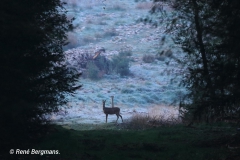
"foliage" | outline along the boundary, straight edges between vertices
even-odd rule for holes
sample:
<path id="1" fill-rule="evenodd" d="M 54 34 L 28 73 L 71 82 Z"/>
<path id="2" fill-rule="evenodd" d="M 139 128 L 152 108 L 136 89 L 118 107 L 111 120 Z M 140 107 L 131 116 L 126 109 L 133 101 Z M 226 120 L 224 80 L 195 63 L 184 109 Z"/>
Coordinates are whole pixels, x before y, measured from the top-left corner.
<path id="1" fill-rule="evenodd" d="M 103 55 L 98 55 L 94 60 L 93 57 L 89 53 L 81 54 L 78 58 L 78 63 L 80 68 L 84 70 L 83 75 L 85 77 L 89 78 L 93 80 L 100 80 L 106 74 L 115 74 L 113 73 L 119 74 L 122 76 L 126 76 L 130 74 L 129 65 L 130 60 L 129 60 L 128 56 L 132 54 L 131 51 L 121 51 L 120 54 L 113 56 L 112 60 L 107 58 Z"/>
<path id="2" fill-rule="evenodd" d="M 182 123 L 181 120 L 177 119 L 172 115 L 166 116 L 159 116 L 147 114 L 143 114 L 135 113 L 127 122 L 127 123 L 125 127 L 126 128 L 134 130 L 142 130 L 151 128 L 156 127 L 171 126 L 175 126 Z"/>
<path id="3" fill-rule="evenodd" d="M 87 77 L 93 80 L 98 80 L 100 78 L 99 75 L 100 70 L 99 69 L 95 64 L 94 62 L 88 62 L 87 64 L 86 71 Z"/>
<path id="4" fill-rule="evenodd" d="M 87 78 L 89 78 L 93 80 L 101 80 L 99 79 L 103 78 L 104 74 L 110 74 L 111 72 L 111 61 L 104 56 L 101 55 L 97 56 L 94 60 L 92 57 L 89 53 L 84 53 L 86 54 L 83 54 L 79 57 L 78 62 L 81 68 L 84 69 L 83 76 Z"/>
<path id="5" fill-rule="evenodd" d="M 124 55 L 114 55 L 114 57 L 112 59 L 112 65 L 113 71 L 117 73 L 118 74 L 120 74 L 120 76 L 128 76 L 130 73 L 129 66 L 130 68 L 130 61 L 128 57 Z"/>
<path id="6" fill-rule="evenodd" d="M 97 80 L 101 79 L 104 75 L 105 74 L 109 74 L 111 71 L 111 61 L 106 58 L 105 56 L 100 55 L 95 59 L 87 62 L 86 71 L 85 71 L 87 75 L 87 77 L 93 80 Z"/>
<path id="7" fill-rule="evenodd" d="M 111 71 L 111 60 L 107 59 L 105 56 L 99 55 L 94 61 L 94 62 L 101 72 L 102 71 L 103 71 L 107 74 L 109 74 Z"/>
<path id="8" fill-rule="evenodd" d="M 66 12 L 63 7 L 63 3 L 59 0 L 45 0 L 37 1 L 27 0 L 23 1 L 11 0 L 3 0 L 0 9 L 1 16 L 0 37 L 0 47 L 1 51 L 0 66 L 1 77 L 0 81 L 0 116 L 1 138 L 0 136 L 1 146 L 5 147 L 0 149 L 2 153 L 6 149 L 17 148 L 24 142 L 27 143 L 28 139 L 34 140 L 40 137 L 45 131 L 40 128 L 49 122 L 46 115 L 54 112 L 58 112 L 58 107 L 68 102 L 65 95 L 72 92 L 76 89 L 75 84 L 79 75 L 74 74 L 72 70 L 67 70 L 66 66 L 62 65 L 64 58 L 62 46 L 66 44 L 67 37 L 66 33 L 72 29 L 72 20 L 68 20 L 66 16 Z"/>
<path id="9" fill-rule="evenodd" d="M 166 32 L 172 34 L 175 43 L 181 46 L 186 55 L 180 62 L 182 64 L 186 66 L 187 70 L 182 84 L 187 88 L 189 93 L 182 105 L 188 112 L 186 112 L 191 118 L 209 121 L 219 117 L 232 116 L 239 115 L 239 108 L 234 106 L 239 106 L 240 98 L 239 86 L 240 69 L 239 60 L 240 54 L 238 53 L 239 49 L 239 28 L 239 17 L 240 2 L 236 0 L 230 1 L 226 1 L 222 0 L 218 1 L 196 0 L 177 0 L 179 1 L 172 0 L 166 1 L 162 0 L 155 0 L 154 6 L 151 11 L 155 16 L 154 20 L 145 18 L 143 21 L 154 23 L 162 24 L 163 20 L 167 20 Z M 165 2 L 174 9 L 169 16 L 165 13 L 161 1 Z M 231 12 L 236 10 L 236 13 Z"/>

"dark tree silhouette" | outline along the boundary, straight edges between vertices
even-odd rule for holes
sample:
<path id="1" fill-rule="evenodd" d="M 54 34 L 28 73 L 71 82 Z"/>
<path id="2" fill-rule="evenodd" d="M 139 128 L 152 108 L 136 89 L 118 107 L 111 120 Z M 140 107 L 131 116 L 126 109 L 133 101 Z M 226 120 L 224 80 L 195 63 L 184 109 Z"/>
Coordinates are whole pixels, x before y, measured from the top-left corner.
<path id="1" fill-rule="evenodd" d="M 66 43 L 67 38 L 66 33 L 72 29 L 72 20 L 68 20 L 66 16 L 66 11 L 63 3 L 59 0 L 42 0 L 38 1 L 28 0 L 2 0 L 0 7 L 0 72 L 1 76 L 0 81 L 0 122 L 1 132 L 0 141 L 5 150 L 0 148 L 1 151 L 8 153 L 8 145 L 12 148 L 24 141 L 31 139 L 37 139 L 44 131 L 40 126 L 46 126 L 48 120 L 44 115 L 58 111 L 60 106 L 67 103 L 66 94 L 73 93 L 77 88 L 75 83 L 80 75 L 68 70 L 63 62 L 65 57 L 62 48 Z"/>
<path id="2" fill-rule="evenodd" d="M 239 106 L 240 102 L 240 68 L 239 39 L 240 31 L 239 27 L 240 21 L 240 1 L 234 0 L 229 1 L 223 0 L 214 1 L 202 0 L 155 0 L 151 13 L 158 16 L 151 20 L 147 19 L 142 19 L 145 21 L 160 25 L 167 20 L 166 31 L 171 34 L 175 43 L 181 46 L 186 55 L 183 59 L 179 60 L 180 63 L 186 65 L 187 73 L 183 80 L 183 85 L 188 88 L 189 93 L 186 98 L 185 105 L 181 103 L 187 111 L 185 116 L 194 119 L 210 121 L 210 120 L 223 119 L 226 117 L 236 118 L 240 118 L 240 110 Z M 171 18 L 165 14 L 164 9 L 165 3 L 172 7 Z"/>

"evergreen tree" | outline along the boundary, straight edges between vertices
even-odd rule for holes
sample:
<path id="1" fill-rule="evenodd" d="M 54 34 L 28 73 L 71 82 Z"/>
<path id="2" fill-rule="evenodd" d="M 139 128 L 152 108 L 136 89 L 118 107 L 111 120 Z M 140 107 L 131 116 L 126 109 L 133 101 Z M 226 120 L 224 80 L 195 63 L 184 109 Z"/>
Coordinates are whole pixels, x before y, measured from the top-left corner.
<path id="1" fill-rule="evenodd" d="M 45 125 L 49 122 L 45 115 L 58 112 L 60 106 L 67 102 L 66 94 L 72 93 L 79 87 L 74 87 L 79 75 L 67 69 L 63 62 L 65 57 L 62 48 L 66 43 L 66 32 L 72 29 L 72 20 L 68 20 L 66 16 L 66 11 L 63 3 L 59 0 L 2 0 L 0 7 L 0 69 L 1 76 L 0 83 L 0 120 L 1 134 L 0 138 L 1 144 L 5 149 L 10 150 L 5 146 L 15 147 L 14 144 L 18 145 L 23 141 L 36 138 L 44 132 L 40 127 Z M 0 147 L 1 151 L 7 152 Z"/>

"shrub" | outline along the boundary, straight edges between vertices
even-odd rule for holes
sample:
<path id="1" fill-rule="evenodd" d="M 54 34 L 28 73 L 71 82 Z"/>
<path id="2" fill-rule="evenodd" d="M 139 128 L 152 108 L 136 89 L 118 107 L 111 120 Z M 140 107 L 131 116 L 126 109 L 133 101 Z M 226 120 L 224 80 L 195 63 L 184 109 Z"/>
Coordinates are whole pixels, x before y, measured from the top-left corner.
<path id="1" fill-rule="evenodd" d="M 105 56 L 99 55 L 94 61 L 95 65 L 97 66 L 99 70 L 104 71 L 106 73 L 110 73 L 111 61 L 106 58 Z"/>
<path id="2" fill-rule="evenodd" d="M 166 126 L 170 126 L 182 123 L 181 121 L 177 119 L 172 115 L 167 116 L 167 117 L 163 115 L 155 115 L 145 114 L 135 113 L 128 121 L 126 125 L 127 128 L 132 129 L 141 130 L 155 127 Z M 134 112 L 136 112 L 135 110 Z"/>
<path id="3" fill-rule="evenodd" d="M 79 58 L 79 62 L 78 62 L 81 68 L 86 68 L 86 69 L 83 74 L 83 76 L 89 78 L 93 80 L 97 80 L 103 77 L 105 75 L 103 74 L 107 74 L 116 73 L 121 75 L 119 76 L 126 76 L 130 74 L 129 66 L 129 62 L 130 62 L 129 58 L 126 56 L 115 55 L 112 60 L 107 59 L 105 56 L 99 55 L 97 58 L 93 59 L 92 60 L 92 56 L 87 53 L 86 53 Z"/>
<path id="4" fill-rule="evenodd" d="M 115 55 L 112 60 L 112 67 L 113 71 L 114 71 L 119 74 L 121 75 L 119 76 L 126 76 L 130 74 L 129 65 L 130 59 L 125 56 Z"/>
<path id="5" fill-rule="evenodd" d="M 82 54 L 79 54 L 77 61 L 79 69 L 80 68 L 82 68 L 82 69 L 87 67 L 87 63 L 92 60 L 92 55 L 90 53 L 86 52 Z"/>
<path id="6" fill-rule="evenodd" d="M 141 130 L 144 129 L 149 128 L 148 122 L 151 118 L 147 115 L 144 115 L 136 113 L 136 114 L 133 115 L 130 119 L 128 123 L 128 128 L 140 130 L 139 129 Z"/>
<path id="7" fill-rule="evenodd" d="M 93 80 L 98 80 L 99 78 L 99 74 L 100 70 L 98 68 L 93 62 L 89 62 L 87 65 L 87 68 L 86 73 L 87 77 Z"/>
<path id="8" fill-rule="evenodd" d="M 93 57 L 88 54 L 87 53 L 80 58 L 82 58 L 82 62 L 79 61 L 79 63 L 82 68 L 86 68 L 85 72 L 84 72 L 83 76 L 89 78 L 93 80 L 98 80 L 102 78 L 106 72 L 108 75 L 111 71 L 111 61 L 106 58 L 105 56 L 99 55 L 97 58 L 93 59 L 91 58 Z M 87 67 L 84 67 L 85 66 Z"/>
<path id="9" fill-rule="evenodd" d="M 154 62 L 155 58 L 154 56 L 150 55 L 144 55 L 142 59 L 145 63 L 150 63 Z"/>

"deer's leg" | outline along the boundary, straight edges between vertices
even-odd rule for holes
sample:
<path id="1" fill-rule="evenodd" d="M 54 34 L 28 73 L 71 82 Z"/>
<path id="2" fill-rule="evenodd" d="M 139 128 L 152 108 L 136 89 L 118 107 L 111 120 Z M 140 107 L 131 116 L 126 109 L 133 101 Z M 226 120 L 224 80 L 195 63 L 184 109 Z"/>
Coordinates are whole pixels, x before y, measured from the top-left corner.
<path id="1" fill-rule="evenodd" d="M 116 122 L 116 124 L 119 118 L 119 115 L 117 114 L 116 113 L 117 118 Z"/>
<path id="2" fill-rule="evenodd" d="M 123 123 L 123 119 L 121 115 L 119 113 L 120 118 L 121 117 Z"/>
<path id="3" fill-rule="evenodd" d="M 107 122 L 108 114 L 106 114 L 106 124 Z"/>

